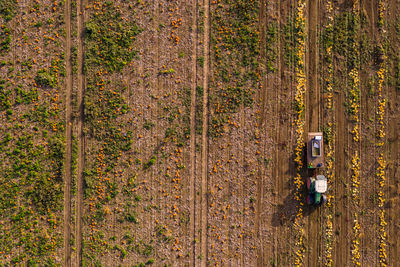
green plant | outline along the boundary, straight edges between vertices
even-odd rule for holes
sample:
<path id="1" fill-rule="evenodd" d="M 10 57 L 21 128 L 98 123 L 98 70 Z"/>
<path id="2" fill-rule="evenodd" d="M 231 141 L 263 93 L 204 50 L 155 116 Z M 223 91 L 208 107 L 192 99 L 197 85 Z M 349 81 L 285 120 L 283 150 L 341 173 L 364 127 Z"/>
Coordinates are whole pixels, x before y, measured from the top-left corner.
<path id="1" fill-rule="evenodd" d="M 46 87 L 50 87 L 52 88 L 56 86 L 57 82 L 57 81 L 56 77 L 47 71 L 43 69 L 42 69 L 38 71 L 36 77 L 35 76 L 35 81 L 38 86 Z"/>
<path id="2" fill-rule="evenodd" d="M 153 258 L 149 259 L 146 263 L 146 265 L 149 265 L 154 263 L 156 261 L 154 260 L 156 259 Z"/>
<path id="3" fill-rule="evenodd" d="M 155 124 L 152 122 L 147 121 L 144 123 L 144 127 L 146 130 L 150 130 L 153 126 L 154 127 Z"/>
<path id="4" fill-rule="evenodd" d="M 137 214 L 134 212 L 130 213 L 132 212 L 127 212 L 129 213 L 126 213 L 125 217 L 126 221 L 131 222 L 136 224 L 140 223 L 139 222 L 137 218 Z"/>
<path id="5" fill-rule="evenodd" d="M 175 73 L 175 70 L 172 68 L 169 69 L 161 70 L 160 69 L 159 74 L 163 75 L 164 74 L 171 74 Z"/>
<path id="6" fill-rule="evenodd" d="M 153 155 L 149 161 L 144 164 L 143 169 L 147 169 L 151 167 L 156 161 L 156 156 Z"/>
<path id="7" fill-rule="evenodd" d="M 204 66 L 204 57 L 203 56 L 199 56 L 197 59 L 197 61 L 201 68 L 202 67 Z"/>

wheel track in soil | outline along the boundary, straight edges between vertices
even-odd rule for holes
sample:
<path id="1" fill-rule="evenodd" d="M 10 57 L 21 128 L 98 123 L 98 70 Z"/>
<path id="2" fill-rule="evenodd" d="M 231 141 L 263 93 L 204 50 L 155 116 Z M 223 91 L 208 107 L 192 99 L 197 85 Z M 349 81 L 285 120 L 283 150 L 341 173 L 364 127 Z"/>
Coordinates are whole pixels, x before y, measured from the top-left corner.
<path id="1" fill-rule="evenodd" d="M 190 191 L 189 195 L 190 203 L 190 231 L 189 229 L 190 237 L 189 239 L 192 246 L 191 252 L 192 254 L 191 261 L 191 266 L 195 266 L 196 260 L 196 248 L 195 243 L 196 233 L 195 228 L 196 212 L 195 189 L 195 180 L 196 158 L 196 150 L 195 146 L 196 142 L 196 95 L 197 73 L 197 1 L 193 1 L 193 5 L 192 40 L 193 44 L 192 59 L 192 73 L 191 96 L 190 119 L 190 182 Z"/>
<path id="2" fill-rule="evenodd" d="M 274 143 L 275 147 L 274 148 L 275 152 L 273 158 L 273 165 L 274 167 L 272 171 L 273 187 L 273 204 L 277 207 L 279 199 L 277 189 L 279 185 L 279 180 L 278 176 L 279 174 L 277 166 L 278 166 L 278 151 L 279 147 L 277 146 L 278 142 L 278 138 L 280 131 L 280 127 L 279 117 L 278 114 L 273 122 L 275 123 L 275 126 L 271 132 L 271 136 L 273 136 Z M 274 110 L 273 114 L 277 114 L 279 100 L 278 93 L 281 89 L 282 63 L 281 65 L 281 31 L 281 4 L 280 0 L 277 1 L 278 21 L 278 32 L 277 43 L 278 41 L 277 50 L 277 88 L 271 96 L 274 100 L 275 105 L 272 106 Z M 273 251 L 272 255 L 273 257 L 273 261 L 278 261 L 278 244 L 279 246 L 277 231 L 274 231 L 273 238 Z M 274 213 L 277 214 L 277 209 L 274 209 Z"/>
<path id="3" fill-rule="evenodd" d="M 350 250 L 350 239 L 348 238 L 351 232 L 352 226 L 348 226 L 350 215 L 348 207 L 349 205 L 349 197 L 347 196 L 350 190 L 345 186 L 349 184 L 349 174 L 345 159 L 346 159 L 347 153 L 349 146 L 349 135 L 347 129 L 349 125 L 347 122 L 346 113 L 344 105 L 345 101 L 345 93 L 342 89 L 335 97 L 335 107 L 337 107 L 335 117 L 337 118 L 336 133 L 343 133 L 342 135 L 338 134 L 335 143 L 336 141 L 335 147 L 337 148 L 335 152 L 336 157 L 335 162 L 335 177 L 337 177 L 337 182 L 335 182 L 337 198 L 336 198 L 334 227 L 337 233 L 335 262 L 337 266 L 345 266 L 349 262 Z M 347 85 L 347 65 L 345 62 L 341 67 L 346 70 L 346 73 L 341 78 Z M 340 65 L 339 60 L 333 62 Z M 338 53 L 335 50 L 334 53 Z"/>
<path id="4" fill-rule="evenodd" d="M 263 204 L 263 187 L 264 183 L 263 178 L 263 169 L 261 164 L 258 164 L 258 173 L 257 194 L 256 206 L 255 223 L 255 236 L 257 240 L 258 244 L 257 255 L 257 266 L 263 266 L 263 259 L 264 243 L 261 236 L 261 231 L 262 227 L 260 226 L 261 216 Z M 265 59 L 265 49 L 261 49 L 266 47 L 266 31 L 265 27 L 267 22 L 266 21 L 266 0 L 261 0 L 260 3 L 259 24 L 260 40 L 260 58 L 262 63 Z M 261 102 L 261 117 L 258 122 L 258 127 L 260 131 L 262 131 L 262 127 L 265 116 L 265 106 L 266 102 L 265 98 L 267 94 L 266 90 L 267 86 L 266 78 L 263 78 L 263 88 L 260 95 Z"/>
<path id="5" fill-rule="evenodd" d="M 66 40 L 65 54 L 66 62 L 66 72 L 65 87 L 66 97 L 65 102 L 66 108 L 65 112 L 66 132 L 65 134 L 66 138 L 66 143 L 64 171 L 64 240 L 64 266 L 71 266 L 71 248 L 70 244 L 71 236 L 71 183 L 72 179 L 71 175 L 72 151 L 72 126 L 71 119 L 72 109 L 71 105 L 72 85 L 71 47 L 71 5 L 70 0 L 66 0 L 65 5 L 65 12 Z"/>
<path id="6" fill-rule="evenodd" d="M 344 193 L 347 190 L 344 186 L 345 178 L 346 174 L 345 170 L 346 166 L 344 161 L 345 155 L 345 146 L 346 142 L 345 138 L 338 135 L 335 146 L 337 148 L 334 155 L 337 155 L 336 160 L 335 177 L 342 180 L 340 184 L 338 180 L 335 184 L 336 188 L 337 200 L 335 207 L 335 219 L 334 224 L 338 235 L 336 248 L 335 263 L 339 266 L 345 266 L 348 257 L 347 254 L 349 246 L 349 242 L 347 241 L 347 237 L 349 233 L 348 228 L 346 223 L 347 219 L 347 214 L 346 210 L 347 204 L 347 199 L 344 198 Z M 338 96 L 336 100 L 335 107 L 337 107 L 336 113 L 335 117 L 337 118 L 337 133 L 345 133 L 346 129 L 345 113 L 343 105 L 345 99 L 342 91 Z"/>
<path id="7" fill-rule="evenodd" d="M 362 125 L 366 125 L 365 130 L 360 132 L 360 137 L 367 136 L 359 142 L 364 153 L 360 153 L 363 163 L 360 168 L 361 180 L 365 180 L 360 185 L 360 206 L 363 210 L 370 205 L 370 196 L 377 194 L 378 183 L 375 179 L 375 173 L 372 166 L 374 166 L 379 155 L 378 150 L 374 141 L 370 146 L 370 140 L 368 140 L 368 136 L 375 138 L 377 130 L 376 123 L 370 124 L 369 118 L 376 116 L 376 102 L 378 98 L 376 96 L 368 97 L 368 86 L 362 86 L 366 81 L 366 76 L 363 80 L 363 74 L 361 69 L 360 75 L 361 88 L 360 88 L 363 105 L 360 105 L 361 117 L 360 121 Z M 378 208 L 376 204 L 375 207 L 369 208 L 371 215 L 367 214 L 360 218 L 360 225 L 365 229 L 360 239 L 361 263 L 365 267 L 368 263 L 377 267 L 378 257 L 377 249 L 378 247 L 378 239 L 376 234 L 378 229 Z M 377 27 L 377 10 L 375 9 L 376 1 L 360 1 L 360 9 L 365 12 L 367 19 L 367 24 L 361 26 L 362 32 L 367 31 L 367 33 L 377 44 L 380 38 Z M 366 68 L 374 68 L 374 62 L 368 62 Z"/>
<path id="8" fill-rule="evenodd" d="M 387 89 L 388 98 L 387 112 L 388 126 L 387 135 L 388 143 L 386 152 L 387 154 L 387 164 L 388 168 L 387 175 L 387 185 L 389 189 L 387 193 L 389 207 L 386 216 L 388 224 L 388 246 L 387 251 L 389 264 L 394 265 L 395 262 L 399 262 L 400 244 L 397 240 L 399 229 L 397 222 L 399 221 L 399 215 L 397 209 L 399 202 L 399 197 L 398 197 L 400 190 L 399 186 L 400 168 L 400 152 L 399 154 L 400 142 L 399 136 L 400 126 L 395 114 L 399 114 L 399 104 L 400 102 L 399 93 L 393 85 Z M 389 0 L 389 17 L 392 24 L 389 29 L 389 35 L 390 48 L 393 51 L 389 55 L 398 51 L 399 45 L 395 43 L 397 42 L 399 37 L 396 33 L 396 26 L 394 22 L 399 12 L 399 0 Z M 393 77 L 394 75 L 394 69 L 389 69 L 388 74 Z"/>
<path id="9" fill-rule="evenodd" d="M 318 83 L 318 63 L 319 59 L 318 54 L 319 49 L 318 34 L 319 12 L 320 2 L 318 1 L 310 0 L 306 2 L 307 13 L 306 34 L 306 65 L 307 85 L 305 98 L 306 106 L 306 117 L 304 130 L 304 136 L 309 132 L 318 132 L 320 128 L 322 116 L 320 114 L 322 110 L 321 108 L 320 87 Z M 308 247 L 306 250 L 306 266 L 318 266 L 318 257 L 321 251 L 321 242 L 320 238 L 323 236 L 320 225 L 321 219 L 321 208 L 308 207 L 306 208 L 311 210 L 307 220 L 306 232 L 308 236 Z M 308 170 L 306 170 L 306 176 L 309 176 Z M 317 174 L 320 172 L 316 169 Z M 305 180 L 308 177 L 304 177 Z"/>
<path id="10" fill-rule="evenodd" d="M 160 57 L 161 51 L 160 47 L 161 39 L 160 35 L 162 35 L 158 32 L 157 31 L 156 41 L 155 41 L 157 49 L 156 48 L 156 53 L 155 68 L 159 68 L 160 64 Z M 154 14 L 155 18 L 154 25 L 160 25 L 161 21 L 160 10 L 161 8 L 159 4 L 155 3 L 153 3 L 154 7 Z M 162 196 L 162 192 L 160 189 L 155 192 L 156 198 L 156 205 L 159 207 L 165 207 L 164 199 Z M 155 86 L 156 86 L 158 91 L 156 92 L 159 94 L 163 92 L 161 82 L 160 76 L 157 76 L 157 78 L 155 82 Z M 159 171 L 162 165 L 162 164 L 158 159 L 157 162 L 157 168 Z M 157 120 L 156 127 L 160 128 L 161 123 Z M 159 113 L 157 117 L 161 117 L 162 113 L 158 108 L 158 105 L 157 108 Z M 166 217 L 166 215 L 165 215 L 160 212 L 160 216 Z M 161 253 L 156 252 L 157 257 L 163 253 Z M 161 142 L 157 144 L 157 146 L 161 146 Z M 161 181 L 158 182 L 161 183 Z M 143 57 L 145 56 L 144 54 Z"/>
<path id="11" fill-rule="evenodd" d="M 77 121 L 77 131 L 78 149 L 77 172 L 77 186 L 76 209 L 76 225 L 75 229 L 76 247 L 76 251 L 75 266 L 80 266 L 82 261 L 82 222 L 83 200 L 83 181 L 84 159 L 85 142 L 83 130 L 84 116 L 84 108 L 83 97 L 85 84 L 83 70 L 84 42 L 83 38 L 84 16 L 84 4 L 85 0 L 77 0 L 77 31 L 78 35 L 77 42 L 77 60 L 78 64 L 77 85 L 78 90 L 77 95 L 78 112 Z"/>
<path id="12" fill-rule="evenodd" d="M 204 13 L 205 17 L 204 26 L 204 38 L 203 42 L 204 46 L 204 56 L 203 79 L 203 112 L 202 143 L 201 166 L 201 235 L 201 266 L 205 267 L 207 264 L 208 255 L 207 254 L 207 219 L 208 213 L 207 204 L 208 177 L 208 92 L 209 88 L 208 84 L 209 80 L 209 63 L 210 49 L 209 45 L 210 31 L 210 19 L 209 0 L 204 0 Z"/>
<path id="13" fill-rule="evenodd" d="M 265 77 L 262 77 L 262 88 L 259 94 L 260 110 L 260 116 L 258 120 L 258 125 L 259 131 L 262 136 L 262 144 L 260 148 L 265 159 L 271 159 L 275 158 L 270 154 L 274 152 L 274 147 L 268 145 L 274 135 L 273 127 L 266 127 L 273 124 L 275 120 L 270 117 L 274 114 L 273 109 L 277 100 L 272 93 L 276 91 L 270 88 L 275 88 L 280 84 L 278 79 L 280 71 L 277 69 L 272 73 L 268 73 L 265 65 L 266 59 L 266 48 L 267 33 L 267 27 L 268 23 L 276 23 L 277 30 L 279 28 L 279 19 L 277 15 L 279 12 L 279 1 L 269 2 L 262 0 L 260 4 L 260 17 L 259 21 L 261 46 L 260 44 L 260 57 L 263 68 L 262 73 L 265 73 Z M 258 166 L 259 183 L 257 185 L 257 207 L 255 229 L 255 234 L 259 246 L 257 254 L 257 266 L 265 266 L 272 263 L 274 257 L 275 235 L 272 222 L 270 218 L 273 216 L 273 205 L 276 201 L 274 196 L 270 199 L 265 197 L 266 193 L 274 189 L 273 172 L 272 163 L 265 167 L 263 163 Z M 274 45 L 277 45 L 275 67 L 277 68 L 279 60 L 279 48 L 278 44 L 280 36 L 280 30 L 278 30 Z"/>
<path id="14" fill-rule="evenodd" d="M 246 172 L 244 167 L 246 163 L 246 159 L 245 156 L 246 154 L 243 148 L 244 146 L 245 132 L 243 129 L 239 131 L 240 139 L 240 143 L 238 147 L 242 148 L 240 152 L 239 151 L 240 159 L 240 167 L 244 166 L 243 167 L 243 169 L 239 171 L 239 180 L 240 184 L 239 189 L 240 190 L 238 195 L 240 199 L 239 202 L 240 211 L 242 211 L 242 213 L 240 217 L 240 222 L 242 226 L 245 226 L 245 221 L 246 219 L 244 214 L 245 204 L 244 196 L 245 186 L 244 176 L 246 175 Z M 245 251 L 244 242 L 244 235 L 241 235 L 240 240 L 240 266 L 244 266 L 245 260 L 245 256 L 247 255 L 244 255 Z M 241 105 L 239 115 L 240 123 L 241 127 L 243 127 L 244 129 L 245 121 L 244 107 L 242 103 Z"/>
<path id="15" fill-rule="evenodd" d="M 293 140 L 294 134 L 292 126 L 293 118 L 292 110 L 283 103 L 291 103 L 294 99 L 294 72 L 292 59 L 290 59 L 290 65 L 286 66 L 284 56 L 285 51 L 281 48 L 281 41 L 286 42 L 280 38 L 285 38 L 281 33 L 293 11 L 290 7 L 295 3 L 291 0 L 286 2 L 279 0 L 277 9 L 279 13 L 278 17 L 279 21 L 278 38 L 278 64 L 277 68 L 278 78 L 277 90 L 274 90 L 275 107 L 274 114 L 276 114 L 274 139 L 275 149 L 273 174 L 274 197 L 274 202 L 275 206 L 273 220 L 272 224 L 275 225 L 274 244 L 274 260 L 276 264 L 289 265 L 292 242 L 291 234 L 291 230 L 287 227 L 294 211 L 294 207 L 293 198 L 291 190 L 292 177 L 294 177 L 295 173 L 294 165 L 291 158 L 294 144 Z"/>

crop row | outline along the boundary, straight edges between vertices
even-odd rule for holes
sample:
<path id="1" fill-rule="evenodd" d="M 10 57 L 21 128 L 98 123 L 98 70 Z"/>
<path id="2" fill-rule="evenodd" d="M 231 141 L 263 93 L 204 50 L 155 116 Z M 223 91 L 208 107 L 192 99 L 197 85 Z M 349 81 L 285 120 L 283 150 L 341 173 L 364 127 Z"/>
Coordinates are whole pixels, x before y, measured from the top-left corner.
<path id="1" fill-rule="evenodd" d="M 349 88 L 347 97 L 348 99 L 348 110 L 353 127 L 351 132 L 353 141 L 355 146 L 355 150 L 351 160 L 351 198 L 355 207 L 353 215 L 354 224 L 353 227 L 353 235 L 351 249 L 351 257 L 352 263 L 356 266 L 360 266 L 361 253 L 360 252 L 360 225 L 358 219 L 358 209 L 360 198 L 360 157 L 359 153 L 360 135 L 359 133 L 360 117 L 359 113 L 361 96 L 360 89 L 359 70 L 359 51 L 358 34 L 360 27 L 360 9 L 358 1 L 354 1 L 353 6 L 351 20 L 352 25 L 349 40 L 350 46 L 349 46 L 348 69 L 350 70 L 348 74 Z"/>
<path id="2" fill-rule="evenodd" d="M 333 9 L 332 2 L 328 0 L 326 4 L 327 20 L 328 20 L 324 30 L 324 61 L 326 64 L 326 73 L 324 81 L 327 94 L 326 105 L 328 114 L 328 124 L 324 131 L 324 138 L 326 141 L 326 172 L 330 189 L 334 185 L 335 179 L 335 165 L 334 161 L 335 155 L 334 145 L 335 137 L 335 132 L 333 129 L 334 118 L 333 91 L 333 55 L 332 51 L 333 47 L 333 30 L 334 18 L 332 13 Z M 334 241 L 333 228 L 333 208 L 334 195 L 332 194 L 328 194 L 326 206 L 327 210 L 325 233 L 325 237 L 326 239 L 324 247 L 324 258 L 325 256 L 324 266 L 332 266 L 333 264 L 332 253 Z"/>
<path id="3" fill-rule="evenodd" d="M 304 99 L 306 91 L 305 65 L 304 61 L 305 55 L 305 40 L 306 36 L 305 31 L 305 18 L 304 14 L 306 6 L 305 1 L 299 1 L 298 6 L 296 11 L 295 24 L 296 33 L 295 34 L 296 41 L 295 52 L 295 62 L 296 84 L 295 100 L 296 110 L 295 130 L 296 142 L 295 152 L 296 176 L 294 179 L 295 189 L 295 196 L 297 212 L 294 223 L 294 230 L 296 233 L 296 247 L 294 263 L 295 266 L 302 266 L 305 253 L 305 247 L 304 238 L 305 234 L 304 229 L 303 215 L 304 203 L 302 191 L 303 191 L 304 179 L 301 174 L 303 166 L 304 132 L 304 116 L 305 108 Z"/>
<path id="4" fill-rule="evenodd" d="M 380 44 L 382 47 L 381 51 L 383 51 L 381 64 L 379 70 L 377 71 L 378 81 L 378 96 L 377 119 L 377 144 L 378 150 L 381 150 L 385 144 L 384 139 L 386 135 L 385 128 L 385 115 L 386 99 L 384 95 L 384 86 L 386 75 L 386 64 L 387 60 L 385 40 L 386 36 L 385 31 L 384 19 L 386 10 L 384 1 L 380 0 L 378 4 L 378 25 L 380 32 L 380 34 L 383 39 Z M 382 151 L 377 159 L 378 165 L 376 172 L 379 187 L 378 196 L 378 206 L 379 230 L 378 234 L 379 242 L 379 248 L 378 252 L 379 256 L 379 262 L 380 266 L 388 266 L 387 253 L 386 255 L 387 237 L 386 229 L 387 223 L 385 219 L 385 210 L 384 205 L 386 201 L 384 192 L 386 179 L 385 175 L 386 163 Z"/>

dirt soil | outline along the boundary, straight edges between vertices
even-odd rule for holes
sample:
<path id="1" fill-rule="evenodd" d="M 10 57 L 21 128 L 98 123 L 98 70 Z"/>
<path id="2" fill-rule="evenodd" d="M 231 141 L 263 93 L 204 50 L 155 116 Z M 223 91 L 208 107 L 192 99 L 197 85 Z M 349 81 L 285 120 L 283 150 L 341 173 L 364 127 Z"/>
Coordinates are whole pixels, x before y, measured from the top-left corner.
<path id="1" fill-rule="evenodd" d="M 0 165 L 0 265 L 83 266 L 396 266 L 400 259 L 399 231 L 400 125 L 400 33 L 399 0 L 316 1 L 310 0 L 184 0 L 130 1 L 80 0 L 50 1 L 4 0 L 0 5 L 0 156 L 4 159 Z M 308 132 L 324 132 L 324 168 L 307 171 L 305 149 L 296 155 L 298 140 L 306 139 Z M 296 191 L 295 177 L 299 172 L 304 183 L 307 177 L 323 173 L 328 179 L 328 202 L 323 206 L 310 206 L 305 203 L 307 191 L 304 185 Z M 299 81 L 305 80 L 305 90 L 299 98 Z M 297 156 L 304 160 L 303 168 L 297 170 Z"/>

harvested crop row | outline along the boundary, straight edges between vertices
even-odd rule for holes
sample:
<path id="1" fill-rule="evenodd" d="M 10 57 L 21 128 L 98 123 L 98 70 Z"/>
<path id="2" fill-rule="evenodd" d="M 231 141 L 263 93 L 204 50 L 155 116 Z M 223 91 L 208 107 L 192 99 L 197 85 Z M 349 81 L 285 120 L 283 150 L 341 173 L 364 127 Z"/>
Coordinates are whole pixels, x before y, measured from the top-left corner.
<path id="1" fill-rule="evenodd" d="M 113 254 L 118 254 L 122 260 L 126 256 L 130 235 L 125 232 L 125 243 L 114 235 L 117 223 L 128 221 L 133 224 L 138 222 L 135 211 L 127 201 L 122 205 L 115 205 L 116 200 L 122 195 L 129 194 L 132 199 L 135 189 L 135 175 L 128 175 L 122 170 L 131 164 L 124 156 L 131 149 L 133 134 L 127 126 L 126 119 L 129 109 L 125 95 L 127 90 L 118 75 L 133 59 L 137 54 L 134 44 L 135 38 L 141 31 L 133 19 L 125 18 L 119 6 L 101 1 L 96 1 L 85 7 L 85 11 L 88 15 L 85 22 L 85 61 L 86 87 L 84 92 L 85 136 L 85 161 L 84 178 L 85 190 L 84 209 L 83 244 L 82 265 L 107 263 L 102 256 Z M 124 190 L 120 187 L 124 185 Z"/>
<path id="2" fill-rule="evenodd" d="M 257 119 L 254 113 L 256 109 L 255 105 L 261 74 L 259 59 L 260 49 L 259 17 L 260 1 L 212 1 L 211 10 L 211 54 L 210 59 L 211 65 L 209 98 L 210 102 L 210 118 L 209 123 L 210 149 L 208 167 L 209 193 L 208 220 L 209 224 L 208 237 L 209 242 L 208 259 L 212 265 L 225 265 L 230 263 L 236 265 L 246 264 L 254 265 L 256 260 L 255 256 L 257 245 L 254 235 L 255 214 L 257 194 L 257 167 L 263 160 L 257 161 L 260 156 L 261 137 L 257 127 Z"/>
<path id="3" fill-rule="evenodd" d="M 190 259 L 192 238 L 188 237 L 189 224 L 188 185 L 189 142 L 190 134 L 190 107 L 191 103 L 190 80 L 192 73 L 186 69 L 190 61 L 191 39 L 184 34 L 189 31 L 190 26 L 183 15 L 190 6 L 164 1 L 159 3 L 141 2 L 134 3 L 97 1 L 94 5 L 87 6 L 87 12 L 85 49 L 87 85 L 85 95 L 86 136 L 88 145 L 85 176 L 86 190 L 86 216 L 84 256 L 85 264 L 103 263 L 111 266 L 115 257 L 123 264 L 130 262 L 139 265 L 155 263 L 162 265 L 186 265 Z M 169 53 L 162 52 L 167 46 Z"/>

